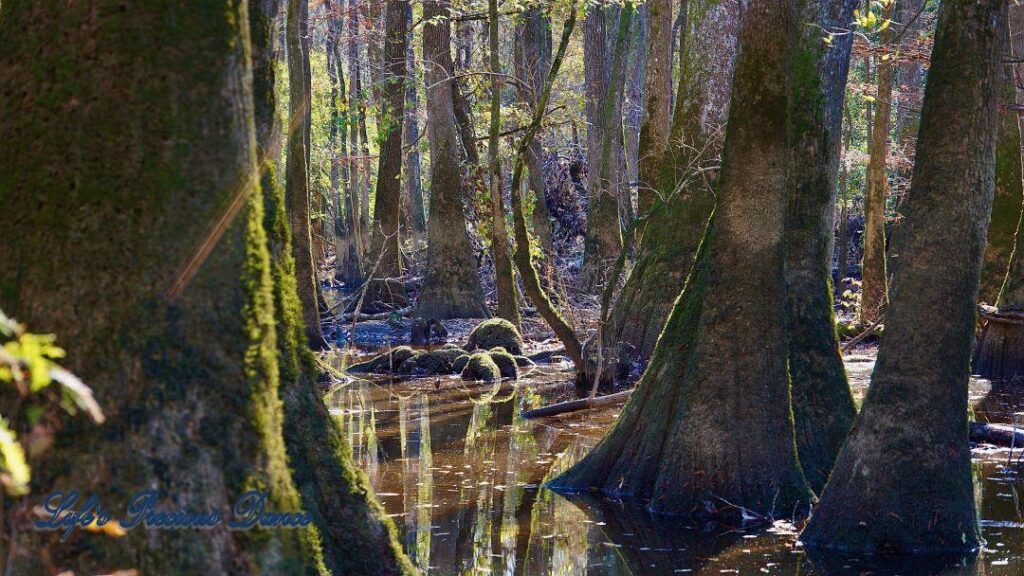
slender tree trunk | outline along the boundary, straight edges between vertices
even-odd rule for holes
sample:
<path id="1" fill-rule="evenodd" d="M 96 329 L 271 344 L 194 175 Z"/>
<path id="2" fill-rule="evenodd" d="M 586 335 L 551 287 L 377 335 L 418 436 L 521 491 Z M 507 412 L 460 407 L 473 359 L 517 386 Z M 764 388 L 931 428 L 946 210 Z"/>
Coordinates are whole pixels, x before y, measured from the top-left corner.
<path id="1" fill-rule="evenodd" d="M 322 563 L 331 573 L 359 575 L 412 574 L 414 569 L 401 552 L 393 525 L 384 517 L 365 476 L 352 462 L 349 447 L 336 420 L 328 414 L 317 379 L 319 370 L 305 340 L 291 248 L 291 233 L 283 188 L 276 176 L 275 165 L 280 146 L 280 132 L 275 99 L 275 32 L 278 8 L 278 0 L 261 0 L 250 4 L 253 56 L 253 85 L 257 154 L 260 170 L 273 299 L 280 393 L 284 413 L 283 434 L 290 470 L 305 510 L 312 512 L 322 546 Z M 336 5 L 329 1 L 330 32 L 337 33 Z M 328 62 L 334 61 L 337 34 L 330 34 Z M 335 75 L 341 73 L 340 61 L 330 68 Z"/>
<path id="2" fill-rule="evenodd" d="M 398 308 L 406 305 L 407 298 L 402 277 L 404 272 L 401 251 L 399 218 L 401 197 L 402 135 L 404 111 L 406 72 L 406 45 L 407 41 L 406 14 L 408 0 L 387 0 L 384 12 L 384 40 L 383 61 L 386 66 L 383 84 L 380 89 L 382 109 L 378 123 L 380 147 L 377 175 L 370 251 L 367 266 L 374 271 L 364 299 L 364 307 L 367 311 Z"/>
<path id="3" fill-rule="evenodd" d="M 557 489 L 582 490 L 597 489 L 609 494 L 649 498 L 651 509 L 662 514 L 701 515 L 712 511 L 739 513 L 738 506 L 758 513 L 779 515 L 806 512 L 812 495 L 803 476 L 797 456 L 786 364 L 784 278 L 784 202 L 788 183 L 787 104 L 798 25 L 796 2 L 781 0 L 753 0 L 743 17 L 720 182 L 721 200 L 701 248 L 697 264 L 667 324 L 651 364 L 613 428 L 588 456 L 550 484 Z"/>
<path id="4" fill-rule="evenodd" d="M 624 356 L 635 362 L 649 358 L 691 268 L 716 199 L 712 187 L 717 174 L 736 53 L 736 37 L 740 14 L 739 3 L 710 0 L 689 0 L 682 52 L 683 67 L 680 74 L 671 128 L 665 135 L 667 147 L 662 155 L 642 152 L 640 168 L 655 203 L 650 209 L 636 262 L 611 312 L 603 339 L 605 360 L 612 361 Z M 652 17 L 651 42 L 658 42 L 657 35 L 668 30 L 654 26 Z M 663 122 L 660 118 L 650 117 L 648 124 Z M 649 95 L 665 94 L 652 88 Z M 617 370 L 605 370 L 610 375 Z"/>
<path id="5" fill-rule="evenodd" d="M 673 11 L 674 0 L 651 0 L 648 5 L 649 30 L 647 37 L 646 72 L 644 78 L 644 118 L 640 128 L 638 147 L 638 213 L 643 216 L 653 207 L 657 196 L 655 188 L 663 165 L 662 161 L 668 148 L 672 119 L 671 101 L 673 69 L 672 51 Z M 688 3 L 682 9 L 688 8 Z"/>
<path id="6" fill-rule="evenodd" d="M 403 162 L 403 176 L 405 187 L 405 202 L 408 206 L 408 229 L 417 236 L 426 233 L 426 218 L 424 210 L 424 200 L 421 179 L 421 165 L 419 147 L 419 101 L 417 87 L 417 67 L 414 42 L 408 41 L 406 65 L 409 80 L 406 85 L 405 121 L 403 127 L 403 147 L 405 151 Z M 406 26 L 408 30 L 412 30 L 412 6 L 407 4 Z"/>
<path id="7" fill-rule="evenodd" d="M 892 61 L 879 58 L 877 64 L 878 74 L 873 125 L 869 141 L 869 163 L 867 171 L 867 191 L 864 202 L 865 219 L 864 224 L 864 254 L 862 264 L 862 277 L 860 317 L 863 322 L 875 322 L 884 311 L 888 298 L 888 279 L 886 259 L 885 204 L 889 189 L 886 166 L 889 147 L 889 130 L 893 92 L 893 66 Z M 881 32 L 881 44 L 886 45 L 891 41 L 891 28 Z M 888 4 L 881 14 L 886 19 L 891 17 L 893 4 Z"/>
<path id="8" fill-rule="evenodd" d="M 489 64 L 491 95 L 490 113 L 489 150 L 490 195 L 492 219 L 492 236 L 491 240 L 496 279 L 497 301 L 497 316 L 508 320 L 517 326 L 521 325 L 521 320 L 508 245 L 502 187 L 502 176 L 500 164 L 499 135 L 500 129 L 501 93 L 504 84 L 501 75 L 499 48 L 499 19 L 497 0 L 489 0 L 488 5 L 489 51 Z"/>
<path id="9" fill-rule="evenodd" d="M 310 222 L 311 209 L 308 168 L 308 111 L 311 104 L 309 86 L 306 82 L 305 69 L 308 56 L 303 50 L 302 31 L 306 28 L 303 7 L 305 0 L 288 0 L 286 31 L 289 77 L 290 125 L 286 164 L 286 204 L 293 236 L 292 247 L 304 326 L 310 346 L 314 349 L 320 349 L 326 346 L 320 325 L 317 280 L 313 254 L 312 229 Z"/>
<path id="10" fill-rule="evenodd" d="M 609 52 L 607 20 L 620 9 L 598 5 L 589 10 L 584 21 L 584 65 L 587 90 L 586 97 L 589 202 L 587 212 L 587 224 L 584 239 L 584 254 L 580 282 L 585 290 L 592 291 L 603 283 L 604 274 L 621 250 L 622 240 L 618 214 L 618 195 L 620 180 L 618 159 L 621 147 L 621 97 L 624 50 L 619 50 L 617 55 Z M 612 69 L 617 67 L 619 72 L 616 76 Z M 619 83 L 614 82 L 613 75 L 619 79 Z"/>
<path id="11" fill-rule="evenodd" d="M 803 26 L 796 57 L 791 108 L 791 173 L 786 215 L 785 268 L 789 369 L 797 445 L 802 469 L 812 489 L 819 493 L 823 487 L 856 415 L 856 410 L 841 357 L 835 327 L 831 281 L 832 246 L 843 108 L 853 37 L 840 33 L 852 19 L 858 0 L 801 0 L 799 9 L 804 19 L 817 23 L 821 27 Z M 822 31 L 837 33 L 831 45 L 822 42 Z"/>
<path id="12" fill-rule="evenodd" d="M 550 19 L 542 13 L 540 7 L 532 7 L 527 9 L 517 30 L 515 41 L 515 64 L 516 76 L 524 82 L 516 87 L 519 99 L 531 109 L 536 107 L 544 80 L 550 67 L 551 47 Z M 543 167 L 544 151 L 540 140 L 534 140 L 530 145 L 526 163 L 529 174 L 528 185 L 534 196 L 534 207 L 532 219 L 533 230 L 539 241 L 541 249 L 548 258 L 547 267 L 550 272 L 552 264 L 553 250 L 553 235 L 552 218 L 547 205 L 544 168 Z"/>
<path id="13" fill-rule="evenodd" d="M 342 59 L 341 34 L 344 24 L 340 13 L 343 9 L 343 2 L 336 0 L 331 2 L 333 32 L 327 58 L 332 61 L 337 89 L 337 99 L 332 111 L 335 116 L 334 127 L 337 131 L 336 138 L 339 146 L 336 164 L 346 191 L 337 209 L 336 242 L 336 278 L 349 286 L 361 284 L 362 276 L 359 245 L 358 210 L 358 192 L 361 180 L 358 175 L 357 167 L 349 159 L 349 132 L 355 138 L 350 142 L 354 154 L 358 153 L 358 134 L 354 129 L 357 106 L 350 99 L 347 89 Z M 340 113 L 339 108 L 345 104 L 344 113 Z"/>
<path id="14" fill-rule="evenodd" d="M 348 104 L 348 124 L 350 147 L 352 160 L 348 161 L 351 181 L 348 198 L 353 207 L 352 217 L 354 229 L 352 234 L 359 261 L 359 278 L 354 280 L 361 281 L 363 277 L 362 257 L 366 254 L 367 229 L 365 213 L 367 208 L 362 195 L 368 183 L 364 175 L 364 162 L 361 157 L 362 149 L 360 131 L 365 111 L 361 81 L 358 35 L 358 15 L 357 0 L 348 0 L 348 19 L 346 23 L 347 37 L 346 54 L 351 86 Z"/>
<path id="15" fill-rule="evenodd" d="M 838 233 L 839 237 L 837 253 L 837 279 L 841 284 L 844 279 L 849 277 L 849 258 L 850 242 L 849 225 L 850 209 L 849 186 L 849 171 L 845 156 L 852 147 L 852 118 L 849 112 L 849 107 L 845 108 L 844 144 L 839 156 L 843 159 L 840 169 L 839 190 L 840 205 Z"/>
<path id="16" fill-rule="evenodd" d="M 899 63 L 896 72 L 896 81 L 899 94 L 896 113 L 896 134 L 897 142 L 908 155 L 910 160 L 913 160 L 913 151 L 918 131 L 923 87 L 921 80 L 922 65 L 917 59 Z M 926 0 L 902 0 L 896 5 L 897 14 L 896 19 L 899 23 L 898 31 L 902 36 L 902 45 L 914 45 L 923 30 L 926 16 L 923 10 Z"/>
<path id="17" fill-rule="evenodd" d="M 253 128 L 252 68 L 246 4 L 213 0 L 191 3 L 78 3 L 4 2 L 0 31 L 0 210 L 20 217 L 5 222 L 0 245 L 0 308 L 41 331 L 57 333 L 69 353 L 63 364 L 89 384 L 108 419 L 101 428 L 71 420 L 46 457 L 46 465 L 33 467 L 34 499 L 57 489 L 96 495 L 108 511 L 124 510 L 130 496 L 147 489 L 158 491 L 158 508 L 227 512 L 246 490 L 266 490 L 268 509 L 292 512 L 302 507 L 287 464 L 283 440 L 270 275 Z M 261 532 L 259 539 L 221 524 L 211 530 L 130 530 L 121 538 L 77 532 L 64 544 L 57 533 L 32 530 L 26 517 L 7 567 L 11 574 L 98 574 L 130 569 L 149 574 L 307 574 L 317 569 L 316 534 L 311 530 Z"/>
<path id="18" fill-rule="evenodd" d="M 450 8 L 448 0 L 427 0 L 423 6 L 424 25 L 423 30 L 423 55 L 426 86 L 427 135 L 430 149 L 431 185 L 430 218 L 427 231 L 428 237 L 427 271 L 417 308 L 417 316 L 438 319 L 490 316 L 485 301 L 467 228 L 463 205 L 464 171 L 458 155 L 458 137 L 454 116 L 450 78 L 452 74 Z"/>
<path id="19" fill-rule="evenodd" d="M 801 539 L 809 546 L 868 552 L 892 551 L 899 553 L 974 550 L 979 541 L 967 423 L 970 352 L 975 323 L 975 305 L 987 224 L 992 205 L 999 93 L 999 76 L 1007 3 L 1002 0 L 949 0 L 942 3 L 924 103 L 911 193 L 906 203 L 906 221 L 894 233 L 895 290 L 886 315 L 886 328 L 869 390 L 857 422 L 841 452 L 829 482 Z"/>

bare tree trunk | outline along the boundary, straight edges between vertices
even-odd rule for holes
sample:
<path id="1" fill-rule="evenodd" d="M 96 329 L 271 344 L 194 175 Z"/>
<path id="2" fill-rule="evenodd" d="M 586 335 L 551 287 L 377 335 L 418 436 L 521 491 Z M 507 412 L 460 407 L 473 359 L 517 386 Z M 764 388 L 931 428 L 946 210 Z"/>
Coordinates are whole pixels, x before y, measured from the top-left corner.
<path id="1" fill-rule="evenodd" d="M 705 237 L 696 265 L 662 335 L 652 362 L 613 428 L 589 455 L 550 484 L 557 490 L 600 490 L 608 494 L 649 498 L 655 512 L 683 515 L 748 511 L 777 515 L 807 512 L 812 495 L 803 476 L 797 455 L 786 365 L 784 279 L 784 204 L 788 182 L 787 104 L 798 24 L 796 1 L 753 0 L 742 20 L 721 177 L 721 201 Z"/>
<path id="2" fill-rule="evenodd" d="M 303 0 L 288 0 L 286 32 L 289 74 L 290 129 L 288 133 L 288 144 L 286 164 L 286 202 L 292 234 L 292 248 L 303 322 L 310 348 L 321 349 L 327 346 L 320 325 L 318 294 L 318 282 L 313 254 L 312 229 L 310 221 L 311 210 L 308 167 L 309 109 L 311 105 L 311 96 L 306 74 L 308 55 L 304 50 L 302 32 L 306 27 L 308 3 Z"/>
<path id="3" fill-rule="evenodd" d="M 420 133 L 418 120 L 419 101 L 417 87 L 417 66 L 415 54 L 414 43 L 410 41 L 407 47 L 407 58 L 406 62 L 408 81 L 406 87 L 405 120 L 403 126 L 403 147 L 405 151 L 403 162 L 403 175 L 405 192 L 403 205 L 408 205 L 408 229 L 414 234 L 419 236 L 426 232 L 426 220 L 421 179 L 421 164 L 419 148 Z M 410 3 L 407 7 L 406 23 L 407 29 L 412 30 L 412 8 Z"/>
<path id="4" fill-rule="evenodd" d="M 869 163 L 867 171 L 867 190 L 864 203 L 865 214 L 860 317 L 863 322 L 875 322 L 883 312 L 888 300 L 888 284 L 885 224 L 885 204 L 889 188 L 887 174 L 887 158 L 889 150 L 889 130 L 892 104 L 893 65 L 890 59 L 879 58 L 877 64 L 878 73 L 873 126 L 869 142 Z M 881 31 L 881 43 L 886 46 L 891 40 L 891 28 Z M 891 18 L 893 5 L 888 3 L 881 14 L 884 19 Z"/>
<path id="5" fill-rule="evenodd" d="M 906 222 L 894 231 L 894 289 L 886 317 L 886 326 L 871 384 L 855 427 L 842 450 L 828 484 L 801 539 L 809 546 L 865 552 L 928 553 L 976 550 L 979 540 L 968 435 L 968 376 L 975 321 L 975 305 L 987 224 L 992 205 L 999 93 L 999 74 L 1007 6 L 1004 0 L 948 0 L 942 3 L 923 108 L 911 193 L 906 202 Z"/>
<path id="6" fill-rule="evenodd" d="M 426 275 L 418 303 L 417 315 L 424 318 L 443 319 L 465 317 L 489 317 L 467 228 L 463 205 L 464 170 L 458 155 L 458 137 L 454 116 L 450 78 L 452 74 L 450 9 L 449 0 L 427 0 L 423 7 L 424 26 L 423 31 L 423 54 L 426 85 L 427 134 L 430 148 L 431 186 L 430 219 L 428 223 L 428 247 Z"/>
<path id="7" fill-rule="evenodd" d="M 497 316 L 510 321 L 518 327 L 521 323 L 511 261 L 509 253 L 502 188 L 499 142 L 502 81 L 499 50 L 499 19 L 497 0 L 488 0 L 489 46 L 489 65 L 491 93 L 489 141 L 489 157 L 490 195 L 492 219 L 492 236 L 491 240 L 496 279 L 497 299 Z"/>
<path id="8" fill-rule="evenodd" d="M 646 70 L 644 78 L 644 118 L 640 128 L 637 157 L 638 165 L 638 214 L 647 214 L 654 205 L 656 196 L 655 189 L 663 165 L 662 160 L 668 148 L 672 119 L 671 94 L 672 90 L 673 64 L 672 56 L 673 0 L 652 0 L 648 5 L 649 29 L 647 39 Z M 681 10 L 686 10 L 689 4 L 684 4 Z"/>
<path id="9" fill-rule="evenodd" d="M 404 116 L 407 35 L 406 22 L 407 0 L 387 0 L 384 12 L 384 41 L 383 60 L 385 69 L 380 89 L 382 109 L 378 123 L 378 133 L 382 135 L 378 164 L 370 251 L 368 259 L 368 267 L 376 270 L 372 275 L 364 300 L 364 310 L 368 312 L 404 307 L 408 301 L 402 277 L 404 273 L 401 250 L 399 218 L 401 197 L 402 131 Z"/>
<path id="10" fill-rule="evenodd" d="M 358 106 L 348 93 L 343 65 L 341 39 L 345 24 L 342 15 L 344 11 L 344 0 L 333 0 L 329 5 L 332 12 L 330 43 L 327 55 L 328 63 L 333 62 L 336 88 L 332 88 L 332 97 L 336 101 L 332 105 L 333 124 L 332 129 L 336 131 L 335 138 L 338 144 L 338 157 L 332 165 L 332 180 L 336 172 L 345 184 L 345 193 L 336 210 L 336 278 L 349 286 L 357 286 L 362 280 L 361 259 L 358 222 L 359 190 L 361 183 L 356 165 L 351 162 L 349 156 L 349 142 L 354 156 L 358 154 L 358 132 L 354 129 Z M 354 38 L 349 38 L 350 48 L 355 44 Z M 345 105 L 344 114 L 338 110 Z M 349 18 L 354 18 L 354 14 L 349 14 Z"/>

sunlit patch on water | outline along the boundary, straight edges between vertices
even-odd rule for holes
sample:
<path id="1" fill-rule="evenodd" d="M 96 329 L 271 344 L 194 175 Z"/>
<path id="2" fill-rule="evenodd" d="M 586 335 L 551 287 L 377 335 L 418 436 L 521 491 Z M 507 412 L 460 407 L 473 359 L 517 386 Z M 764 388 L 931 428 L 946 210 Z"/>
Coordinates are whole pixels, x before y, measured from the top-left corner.
<path id="1" fill-rule="evenodd" d="M 352 447 L 353 457 L 367 472 L 377 494 L 400 531 L 404 549 L 422 571 L 432 575 L 505 575 L 509 576 L 638 575 L 891 575 L 1007 576 L 1024 574 L 1024 514 L 1022 506 L 1021 450 L 976 451 L 976 494 L 986 546 L 975 558 L 887 559 L 858 558 L 805 550 L 795 539 L 800 527 L 783 521 L 767 525 L 690 524 L 653 517 L 637 506 L 603 498 L 578 497 L 568 500 L 543 488 L 543 483 L 587 452 L 613 421 L 620 408 L 584 412 L 533 422 L 519 418 L 522 412 L 568 396 L 570 374 L 563 368 L 540 365 L 517 383 L 471 384 L 454 377 L 399 380 L 375 376 L 337 388 L 330 399 L 331 412 L 339 419 Z M 1017 393 L 974 382 L 970 392 L 978 418 L 1011 423 L 1018 408 Z M 862 397 L 871 369 L 863 360 L 853 369 L 855 394 Z"/>

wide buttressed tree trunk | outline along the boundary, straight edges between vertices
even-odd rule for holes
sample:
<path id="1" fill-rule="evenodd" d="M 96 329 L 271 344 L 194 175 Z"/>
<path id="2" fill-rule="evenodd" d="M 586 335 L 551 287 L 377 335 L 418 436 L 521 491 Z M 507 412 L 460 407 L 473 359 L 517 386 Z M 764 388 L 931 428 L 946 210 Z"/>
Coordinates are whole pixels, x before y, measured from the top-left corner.
<path id="1" fill-rule="evenodd" d="M 854 428 L 840 454 L 826 489 L 801 539 L 809 546 L 859 551 L 928 552 L 975 549 L 979 538 L 973 491 L 967 416 L 970 353 L 975 323 L 975 303 L 987 224 L 992 204 L 999 92 L 999 73 L 1007 3 L 1003 0 L 950 0 L 942 3 L 924 102 L 911 192 L 906 203 L 905 222 L 894 232 L 894 287 L 872 383 Z"/>
<path id="2" fill-rule="evenodd" d="M 418 304 L 417 315 L 424 318 L 444 319 L 466 317 L 488 317 L 488 313 L 466 224 L 462 198 L 464 177 L 462 164 L 459 160 L 458 139 L 454 117 L 451 86 L 448 79 L 452 74 L 450 13 L 448 0 L 426 0 L 423 7 L 423 54 L 426 86 L 427 135 L 430 149 L 431 190 L 430 217 L 428 224 L 428 250 L 426 275 Z"/>
<path id="3" fill-rule="evenodd" d="M 612 77 L 616 66 L 614 50 L 610 45 L 617 42 L 617 17 L 622 9 L 608 4 L 601 3 L 589 7 L 584 22 L 584 59 L 585 63 L 588 176 L 589 200 L 587 212 L 587 224 L 584 239 L 584 253 L 580 281 L 585 290 L 591 290 L 603 284 L 604 275 L 622 249 L 622 238 L 618 214 L 618 201 L 620 189 L 620 160 L 622 151 L 621 98 L 622 88 L 622 74 L 616 84 Z M 618 59 L 624 58 L 626 54 L 619 52 Z M 613 109 L 611 114 L 605 113 L 609 106 Z"/>
<path id="4" fill-rule="evenodd" d="M 311 90 L 305 74 L 308 57 L 302 42 L 302 31 L 306 26 L 308 8 L 303 0 L 288 0 L 287 9 L 286 35 L 289 75 L 290 129 L 288 135 L 286 166 L 286 203 L 293 236 L 292 247 L 303 320 L 308 341 L 313 348 L 318 349 L 326 345 L 320 325 L 316 269 L 313 255 L 312 232 L 310 224 L 309 159 L 308 141 L 310 128 L 309 119 L 309 109 L 311 105 Z"/>
<path id="5" fill-rule="evenodd" d="M 843 107 L 853 36 L 840 33 L 851 19 L 858 0 L 802 0 L 801 18 L 818 26 L 805 25 L 802 30 L 794 68 L 791 132 L 791 155 L 792 161 L 786 219 L 786 259 L 785 268 L 789 365 L 798 451 L 803 470 L 811 488 L 820 493 L 856 414 L 856 410 L 846 377 L 835 328 L 831 282 L 832 243 Z M 838 33 L 829 45 L 822 41 L 822 31 Z"/>
<path id="6" fill-rule="evenodd" d="M 275 101 L 275 42 L 277 26 L 277 0 L 260 0 L 249 5 L 252 35 L 254 112 L 257 148 L 265 213 L 264 220 L 270 259 L 281 397 L 284 414 L 283 434 L 293 479 L 305 509 L 311 512 L 319 532 L 323 550 L 323 563 L 332 574 L 370 575 L 411 574 L 413 569 L 400 550 L 391 522 L 384 517 L 382 508 L 373 497 L 367 479 L 350 458 L 351 451 L 335 419 L 328 414 L 317 379 L 319 369 L 305 342 L 291 247 L 291 234 L 283 189 L 274 168 L 280 145 L 280 130 Z M 337 5 L 328 2 L 328 10 L 337 10 Z"/>
<path id="7" fill-rule="evenodd" d="M 869 163 L 867 171 L 867 189 L 864 201 L 864 245 L 863 249 L 860 317 L 863 322 L 873 322 L 879 319 L 885 308 L 888 300 L 888 282 L 885 225 L 885 205 L 889 187 L 887 173 L 887 158 L 889 150 L 889 131 L 893 90 L 893 69 L 892 58 L 886 59 L 878 58 L 877 63 L 877 90 L 874 102 L 874 115 L 869 144 Z M 892 34 L 891 27 L 881 31 L 880 41 L 884 45 L 889 43 Z M 891 18 L 894 4 L 888 4 L 882 11 L 882 18 Z"/>
<path id="8" fill-rule="evenodd" d="M 4 3 L 0 26 L 0 167 L 0 211 L 21 216 L 6 223 L 0 239 L 0 308 L 41 331 L 57 333 L 70 353 L 66 365 L 90 384 L 108 419 L 100 429 L 72 421 L 34 473 L 35 498 L 54 489 L 96 494 L 107 510 L 122 510 L 138 490 L 157 489 L 160 509 L 230 512 L 236 500 L 248 490 L 267 490 L 271 508 L 291 512 L 302 507 L 287 465 L 283 440 L 270 263 L 266 244 L 254 132 L 247 3 L 205 1 L 189 3 Z M 57 535 L 22 527 L 9 571 L 19 574 L 68 573 L 93 574 L 125 570 L 169 574 L 307 574 L 322 571 L 314 531 L 232 531 L 222 524 L 212 530 L 129 530 L 122 538 L 82 531 L 61 544 Z"/>
<path id="9" fill-rule="evenodd" d="M 681 53 L 682 65 L 675 108 L 664 152 L 659 155 L 652 141 L 655 130 L 651 125 L 665 123 L 665 119 L 653 113 L 661 107 L 652 107 L 643 128 L 649 136 L 641 138 L 640 169 L 642 190 L 653 185 L 651 205 L 658 204 L 648 215 L 635 264 L 624 285 L 609 317 L 603 338 L 606 359 L 625 357 L 637 362 L 649 358 L 691 268 L 715 200 L 712 188 L 716 171 L 707 169 L 718 164 L 727 113 L 736 52 L 736 36 L 740 15 L 740 3 L 730 0 L 690 0 L 687 4 L 686 26 Z M 671 34 L 671 27 L 658 26 L 653 4 L 650 39 L 653 46 L 667 40 L 661 36 Z M 652 98 L 668 96 L 650 85 L 648 107 Z M 657 72 L 652 68 L 647 76 L 670 75 L 670 71 Z M 648 65 L 653 66 L 657 59 L 650 57 Z"/>
<path id="10" fill-rule="evenodd" d="M 719 187 L 721 198 L 692 272 L 663 333 L 648 369 L 613 428 L 590 454 L 551 484 L 556 489 L 586 490 L 648 498 L 654 512 L 684 515 L 701 515 L 710 512 L 739 512 L 738 506 L 762 514 L 785 514 L 806 511 L 812 496 L 800 468 L 796 450 L 786 359 L 783 260 L 784 202 L 788 183 L 787 104 L 790 88 L 789 74 L 798 30 L 796 3 L 784 0 L 756 0 L 748 5 L 741 24 L 738 55 Z"/>
<path id="11" fill-rule="evenodd" d="M 407 27 L 406 22 L 407 0 L 386 0 L 384 19 L 383 80 L 379 88 L 381 109 L 378 124 L 380 146 L 376 185 L 370 250 L 366 265 L 370 279 L 363 301 L 365 310 L 379 310 L 397 308 L 407 305 L 407 297 L 403 280 L 403 267 L 400 237 L 402 134 L 405 100 Z"/>

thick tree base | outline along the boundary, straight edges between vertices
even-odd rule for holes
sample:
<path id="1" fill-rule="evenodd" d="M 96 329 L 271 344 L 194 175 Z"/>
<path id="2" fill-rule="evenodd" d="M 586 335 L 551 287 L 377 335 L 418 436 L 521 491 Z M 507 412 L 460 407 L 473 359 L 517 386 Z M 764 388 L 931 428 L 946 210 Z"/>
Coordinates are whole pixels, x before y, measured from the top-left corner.
<path id="1" fill-rule="evenodd" d="M 981 305 L 978 314 L 986 321 L 976 345 L 972 362 L 972 371 L 981 377 L 995 381 L 1013 381 L 1024 379 L 1024 311 L 1014 310 L 1002 310 L 989 306 Z"/>

